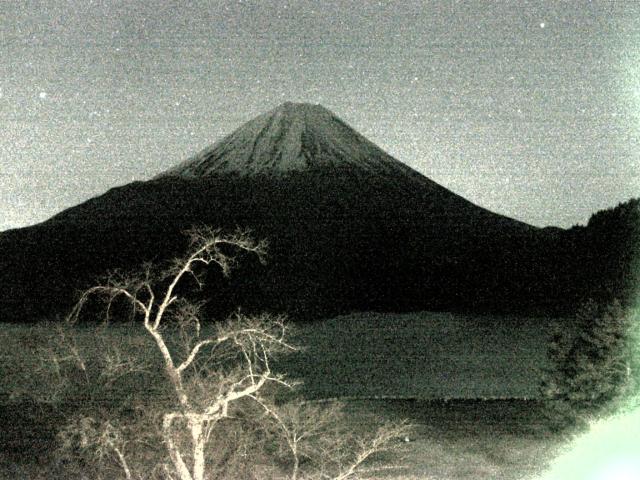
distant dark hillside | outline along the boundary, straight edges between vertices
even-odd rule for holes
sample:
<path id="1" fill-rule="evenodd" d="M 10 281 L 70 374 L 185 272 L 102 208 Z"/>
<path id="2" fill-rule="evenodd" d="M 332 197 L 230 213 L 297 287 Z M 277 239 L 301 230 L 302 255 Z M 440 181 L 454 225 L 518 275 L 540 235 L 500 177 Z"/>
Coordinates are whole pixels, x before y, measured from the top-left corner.
<path id="1" fill-rule="evenodd" d="M 130 269 L 146 260 L 159 261 L 181 252 L 186 246 L 180 232 L 194 224 L 210 224 L 229 230 L 250 227 L 256 237 L 270 239 L 268 265 L 264 267 L 248 258 L 228 283 L 212 276 L 207 294 L 212 299 L 213 314 L 239 307 L 280 311 L 308 318 L 361 310 L 396 311 L 424 310 L 522 311 L 527 312 L 565 311 L 584 297 L 629 295 L 632 282 L 632 260 L 637 253 L 638 225 L 627 223 L 634 217 L 615 214 L 632 205 L 637 216 L 637 201 L 593 218 L 588 227 L 577 227 L 567 231 L 528 228 L 489 213 L 469 218 L 470 203 L 452 201 L 446 204 L 416 190 L 399 190 L 382 180 L 342 170 L 333 177 L 318 171 L 298 173 L 285 177 L 210 177 L 204 180 L 167 179 L 123 186 L 35 227 L 7 232 L 0 238 L 2 257 L 2 282 L 8 294 L 1 299 L 4 320 L 30 320 L 63 311 L 72 305 L 74 289 L 88 287 L 105 269 Z"/>
<path id="2" fill-rule="evenodd" d="M 182 232 L 194 225 L 206 224 L 228 230 L 251 228 L 254 237 L 270 241 L 267 266 L 245 257 L 229 280 L 212 273 L 203 296 L 209 301 L 210 314 L 223 314 L 237 308 L 287 313 L 299 320 L 359 311 L 453 310 L 538 313 L 567 312 L 586 297 L 630 296 L 633 282 L 637 280 L 638 203 L 637 199 L 593 216 L 587 227 L 539 229 L 478 207 L 388 156 L 321 107 L 287 104 L 250 122 L 194 158 L 151 181 L 127 184 L 65 211 L 37 226 L 0 233 L 0 321 L 32 321 L 68 311 L 78 290 L 92 285 L 110 269 L 134 270 L 144 261 L 161 262 L 184 252 L 186 245 Z"/>
<path id="3" fill-rule="evenodd" d="M 181 232 L 194 224 L 211 224 L 228 230 L 250 227 L 256 237 L 267 238 L 270 244 L 267 268 L 255 264 L 231 278 L 233 304 L 316 316 L 359 310 L 410 310 L 428 308 L 464 308 L 504 306 L 505 300 L 492 295 L 498 290 L 521 292 L 523 286 L 515 282 L 516 263 L 508 259 L 531 243 L 529 236 L 536 229 L 487 212 L 442 189 L 438 197 L 415 186 L 399 188 L 381 178 L 343 167 L 330 173 L 317 170 L 274 177 L 213 176 L 199 180 L 165 179 L 124 186 L 67 211 L 36 227 L 6 232 L 0 238 L 3 283 L 11 290 L 1 301 L 5 318 L 43 316 L 70 306 L 73 289 L 89 286 L 104 269 L 130 269 L 146 260 L 160 260 L 179 253 L 186 247 Z M 499 275 L 510 276 L 509 287 L 499 280 Z M 502 273 L 490 277 L 496 268 Z"/>

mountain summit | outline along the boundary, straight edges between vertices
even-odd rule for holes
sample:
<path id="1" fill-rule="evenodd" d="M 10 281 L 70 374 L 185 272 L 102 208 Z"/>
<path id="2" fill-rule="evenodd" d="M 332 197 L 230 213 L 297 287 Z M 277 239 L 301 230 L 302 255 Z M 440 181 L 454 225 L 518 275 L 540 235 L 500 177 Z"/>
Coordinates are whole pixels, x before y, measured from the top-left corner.
<path id="1" fill-rule="evenodd" d="M 276 108 L 249 121 L 232 133 L 179 165 L 161 174 L 157 178 L 171 177 L 196 178 L 225 173 L 244 175 L 266 174 L 273 175 L 294 171 L 331 167 L 353 167 L 373 173 L 382 174 L 400 173 L 409 174 L 412 170 L 389 155 L 357 132 L 331 112 L 320 105 L 286 102 Z"/>

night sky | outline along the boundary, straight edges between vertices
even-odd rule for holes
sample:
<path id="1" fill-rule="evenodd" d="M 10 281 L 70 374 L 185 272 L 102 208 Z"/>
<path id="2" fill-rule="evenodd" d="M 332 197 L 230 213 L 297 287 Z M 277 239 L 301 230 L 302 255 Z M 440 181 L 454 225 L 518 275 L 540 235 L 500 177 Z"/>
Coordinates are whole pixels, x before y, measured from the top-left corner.
<path id="1" fill-rule="evenodd" d="M 33 224 L 115 186 L 149 178 L 207 146 L 255 116 L 287 100 L 322 104 L 392 155 L 446 187 L 488 209 L 537 225 L 569 226 L 586 222 L 590 214 L 640 194 L 640 2 L 634 1 L 371 2 L 357 1 L 175 1 L 1 0 L 0 5 L 0 230 Z"/>

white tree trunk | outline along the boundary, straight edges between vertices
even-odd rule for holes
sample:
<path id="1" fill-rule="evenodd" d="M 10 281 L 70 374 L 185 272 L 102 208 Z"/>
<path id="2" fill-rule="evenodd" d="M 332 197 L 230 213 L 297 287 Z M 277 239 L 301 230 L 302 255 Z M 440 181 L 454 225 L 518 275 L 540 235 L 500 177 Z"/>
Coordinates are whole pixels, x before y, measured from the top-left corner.
<path id="1" fill-rule="evenodd" d="M 205 468 L 205 437 L 203 434 L 203 420 L 199 415 L 198 418 L 190 419 L 189 424 L 192 437 L 193 455 L 193 480 L 204 480 Z"/>
<path id="2" fill-rule="evenodd" d="M 297 480 L 298 476 L 299 466 L 299 459 L 297 449 L 297 444 L 294 443 L 292 447 L 293 459 L 293 463 L 294 463 L 292 468 L 291 479 L 289 480 Z"/>
<path id="3" fill-rule="evenodd" d="M 132 478 L 131 472 L 125 457 L 120 449 L 114 446 L 113 447 L 115 452 L 122 467 L 124 471 L 126 480 L 131 480 Z"/>
<path id="4" fill-rule="evenodd" d="M 179 449 L 175 444 L 173 440 L 172 425 L 173 421 L 176 416 L 175 412 L 164 415 L 163 422 L 163 434 L 165 443 L 169 452 L 169 456 L 176 471 L 179 476 L 180 480 L 194 480 L 188 468 L 183 459 Z"/>

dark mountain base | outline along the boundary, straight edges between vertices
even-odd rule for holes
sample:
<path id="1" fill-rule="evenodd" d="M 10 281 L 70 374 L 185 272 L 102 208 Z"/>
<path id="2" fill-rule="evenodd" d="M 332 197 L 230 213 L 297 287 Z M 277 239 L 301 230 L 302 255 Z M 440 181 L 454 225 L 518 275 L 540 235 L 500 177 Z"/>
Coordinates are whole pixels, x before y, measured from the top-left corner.
<path id="1" fill-rule="evenodd" d="M 588 226 L 569 229 L 538 229 L 486 211 L 418 175 L 411 181 L 396 182 L 352 168 L 334 168 L 330 170 L 314 169 L 277 176 L 259 175 L 250 177 L 215 175 L 200 179 L 166 178 L 127 185 L 66 211 L 37 226 L 3 233 L 0 237 L 0 282 L 4 289 L 0 307 L 2 321 L 32 321 L 66 313 L 76 299 L 77 290 L 93 286 L 107 269 L 131 270 L 145 261 L 159 262 L 185 252 L 187 239 L 180 233 L 194 225 L 205 224 L 228 231 L 249 227 L 255 237 L 269 239 L 268 265 L 262 266 L 254 259 L 244 256 L 229 280 L 212 273 L 203 293 L 212 315 L 223 315 L 233 310 L 284 312 L 298 319 L 325 317 L 353 311 L 467 310 L 508 313 L 565 313 L 586 297 L 630 297 L 637 278 L 639 201 L 632 201 L 594 217 Z"/>

